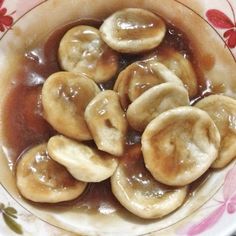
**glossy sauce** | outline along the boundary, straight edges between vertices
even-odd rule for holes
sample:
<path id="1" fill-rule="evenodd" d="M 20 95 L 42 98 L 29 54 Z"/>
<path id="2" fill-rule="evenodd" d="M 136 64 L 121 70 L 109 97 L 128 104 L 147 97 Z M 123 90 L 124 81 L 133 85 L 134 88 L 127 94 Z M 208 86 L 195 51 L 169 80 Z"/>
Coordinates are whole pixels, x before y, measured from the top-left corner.
<path id="1" fill-rule="evenodd" d="M 145 166 L 141 150 L 141 145 L 138 144 L 130 146 L 127 150 L 127 151 L 123 157 L 122 156 L 121 165 L 123 166 L 123 170 L 127 178 L 128 183 L 132 186 L 132 188 L 142 192 L 144 196 L 149 197 L 156 197 L 154 198 L 163 197 L 168 197 L 169 193 L 170 193 L 175 190 L 175 188 L 161 184 L 156 181 L 155 180 L 150 173 L 145 167 Z"/>
<path id="2" fill-rule="evenodd" d="M 6 142 L 6 146 L 10 154 L 9 158 L 9 162 L 15 163 L 18 156 L 28 147 L 48 140 L 49 137 L 56 133 L 53 129 L 43 118 L 42 114 L 41 93 L 41 86 L 37 85 L 33 86 L 28 86 L 23 83 L 19 83 L 12 90 L 9 94 L 5 104 L 5 107 L 3 115 L 3 124 Z"/>
<path id="3" fill-rule="evenodd" d="M 60 206 L 72 206 L 75 208 L 91 213 L 98 213 L 107 214 L 112 213 L 120 209 L 121 207 L 120 203 L 118 201 L 113 195 L 111 189 L 110 180 L 106 180 L 99 183 L 97 183 L 89 184 L 86 190 L 85 191 L 79 198 L 69 202 L 65 202 L 60 204 Z"/>
<path id="4" fill-rule="evenodd" d="M 23 176 L 26 178 L 32 174 L 37 181 L 38 187 L 45 190 L 45 193 L 51 189 L 59 189 L 59 191 L 68 188 L 75 186 L 78 182 L 69 174 L 65 167 L 52 160 L 49 156 L 46 150 L 46 144 L 44 144 L 35 147 L 32 157 L 31 154 L 26 152 L 23 154 L 25 159 L 20 159 L 24 168 Z M 32 153 L 32 148 L 31 151 Z"/>
<path id="5" fill-rule="evenodd" d="M 21 70 L 14 79 L 15 83 L 5 102 L 3 119 L 3 123 L 5 138 L 5 145 L 10 154 L 9 160 L 15 164 L 20 153 L 30 146 L 46 141 L 57 132 L 43 119 L 43 114 L 41 100 L 41 93 L 42 85 L 48 76 L 55 72 L 62 70 L 58 63 L 57 52 L 60 41 L 65 32 L 74 26 L 83 24 L 98 27 L 102 23 L 94 20 L 83 20 L 66 25 L 52 33 L 43 45 L 25 54 L 24 62 Z M 93 211 L 97 211 L 105 214 L 103 206 L 108 206 L 111 212 L 118 210 L 121 206 L 112 194 L 109 179 L 100 183 L 94 184 L 90 184 L 80 198 L 73 201 L 60 204 L 62 206 L 72 206 L 85 209 L 89 212 Z M 162 45 L 168 45 L 172 46 L 183 54 L 192 61 L 193 65 L 197 68 L 197 62 L 195 62 L 189 43 L 184 34 L 173 26 L 168 24 L 167 34 Z M 112 89 L 118 74 L 122 70 L 135 61 L 140 60 L 146 55 L 120 55 L 119 64 L 119 72 L 108 82 L 99 84 L 101 89 Z M 136 143 L 140 143 L 141 134 L 131 129 L 130 129 L 127 135 L 127 147 Z M 202 96 L 206 86 L 202 82 L 201 77 L 199 77 L 199 92 L 198 97 Z M 148 173 L 143 173 L 142 177 L 136 178 L 136 184 L 147 181 Z M 138 176 L 132 172 L 135 169 L 127 163 L 127 170 L 131 170 L 131 175 Z M 138 171 L 140 166 L 136 166 L 137 167 Z"/>
<path id="6" fill-rule="evenodd" d="M 132 14 L 130 11 L 129 14 L 125 13 L 121 13 L 119 14 L 114 22 L 115 26 L 114 36 L 119 39 L 122 40 L 138 40 L 141 34 L 143 39 L 152 37 L 159 33 L 163 28 L 163 23 L 161 19 L 151 15 L 142 14 L 141 18 L 140 15 Z"/>

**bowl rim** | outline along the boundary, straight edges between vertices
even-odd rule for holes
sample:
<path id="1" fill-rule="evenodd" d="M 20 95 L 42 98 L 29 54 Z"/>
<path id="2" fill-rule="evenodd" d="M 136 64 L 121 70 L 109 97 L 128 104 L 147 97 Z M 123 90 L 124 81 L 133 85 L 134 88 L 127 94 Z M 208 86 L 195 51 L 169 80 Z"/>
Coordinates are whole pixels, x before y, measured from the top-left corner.
<path id="1" fill-rule="evenodd" d="M 19 199 L 10 192 L 8 191 L 7 186 L 6 187 L 0 178 L 0 184 L 6 193 L 21 207 L 26 211 L 43 222 L 44 222 L 52 226 L 62 230 L 67 231 L 71 233 L 76 233 L 72 231 L 71 230 L 65 229 L 61 226 L 52 223 L 44 219 L 40 216 L 26 207 Z M 186 8 L 193 13 L 208 25 L 221 40 L 224 44 L 224 46 L 230 54 L 234 61 L 236 66 L 236 55 L 235 57 L 232 51 L 227 44 L 226 44 L 224 39 L 214 26 L 207 21 L 202 15 L 195 10 L 193 9 L 189 6 L 178 0 L 171 0 L 181 5 Z M 224 184 L 225 183 L 221 183 L 217 188 L 213 195 L 208 199 L 203 201 L 203 203 L 193 211 L 189 214 L 177 221 L 161 229 L 153 231 L 143 234 L 139 234 L 139 236 L 143 236 L 155 233 L 157 233 L 163 230 L 167 229 L 189 217 L 191 217 L 198 211 L 218 193 L 221 189 Z M 10 28 L 6 29 L 2 35 L 0 37 L 0 42 L 17 23 L 28 14 L 33 11 L 40 6 L 45 4 L 51 0 L 43 0 L 25 12 L 19 17 L 14 21 Z M 229 228 L 225 230 L 228 233 L 232 233 L 236 228 L 236 227 L 232 227 L 234 228 Z M 233 160 L 230 165 L 232 167 L 236 166 L 236 160 Z M 19 196 L 20 200 L 23 197 Z M 225 235 L 229 235 L 226 232 L 225 233 Z M 103 233 L 107 233 L 105 232 L 100 232 Z M 92 0 L 87 0 L 90 1 Z"/>

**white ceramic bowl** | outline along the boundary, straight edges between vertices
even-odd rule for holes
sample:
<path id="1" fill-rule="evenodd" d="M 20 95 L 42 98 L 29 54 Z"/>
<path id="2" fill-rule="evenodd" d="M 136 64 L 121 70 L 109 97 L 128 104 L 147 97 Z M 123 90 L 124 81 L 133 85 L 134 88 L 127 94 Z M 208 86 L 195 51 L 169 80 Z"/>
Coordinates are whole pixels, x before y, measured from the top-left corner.
<path id="1" fill-rule="evenodd" d="M 79 19 L 90 18 L 102 20 L 117 10 L 127 7 L 137 7 L 147 9 L 159 15 L 168 21 L 174 24 L 184 32 L 190 40 L 194 53 L 196 59 L 210 89 L 217 93 L 219 92 L 236 98 L 236 85 L 234 81 L 236 76 L 236 72 L 235 61 L 230 51 L 213 28 L 197 14 L 179 2 L 174 0 L 110 0 L 105 2 L 104 0 L 48 0 L 30 11 L 15 23 L 14 25 L 1 40 L 0 45 L 0 69 L 1 73 L 0 102 L 1 118 L 3 115 L 3 109 L 4 99 L 14 85 L 14 77 L 22 66 L 21 62 L 26 52 L 37 47 L 40 43 L 44 42 L 48 35 L 56 29 L 67 23 L 75 21 Z M 51 224 L 73 232 L 89 235 L 141 235 L 159 231 L 169 227 L 174 228 L 175 224 L 191 214 L 199 208 L 215 194 L 218 189 L 222 186 L 225 176 L 234 163 L 232 163 L 221 171 L 216 171 L 211 173 L 206 180 L 199 185 L 195 192 L 182 207 L 169 216 L 159 220 L 143 220 L 136 217 L 124 210 L 107 214 L 96 213 L 68 207 L 48 207 L 37 206 L 26 201 L 20 196 L 15 186 L 14 173 L 11 169 L 10 156 L 11 154 L 5 145 L 4 128 L 1 124 L 0 131 L 1 142 L 0 161 L 1 169 L 0 176 L 1 182 L 10 194 L 22 205 L 31 212 L 42 219 Z"/>

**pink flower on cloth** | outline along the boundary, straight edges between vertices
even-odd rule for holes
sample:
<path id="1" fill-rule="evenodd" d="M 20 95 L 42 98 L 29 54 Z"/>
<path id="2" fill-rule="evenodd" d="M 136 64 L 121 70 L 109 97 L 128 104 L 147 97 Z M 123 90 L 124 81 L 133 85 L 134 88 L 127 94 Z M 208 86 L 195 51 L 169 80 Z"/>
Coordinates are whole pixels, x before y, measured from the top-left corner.
<path id="1" fill-rule="evenodd" d="M 234 166 L 226 175 L 223 187 L 223 200 L 221 201 L 217 201 L 219 204 L 217 208 L 210 214 L 206 217 L 201 220 L 200 221 L 186 227 L 179 232 L 182 235 L 193 236 L 198 235 L 214 226 L 220 219 L 226 211 L 228 214 L 232 214 L 236 212 L 236 166 Z"/>
<path id="2" fill-rule="evenodd" d="M 17 0 L 16 5 L 16 17 L 18 18 L 20 17 L 28 11 L 39 4 L 40 3 L 46 1 L 44 0 L 28 0 L 24 1 L 20 0 Z"/>

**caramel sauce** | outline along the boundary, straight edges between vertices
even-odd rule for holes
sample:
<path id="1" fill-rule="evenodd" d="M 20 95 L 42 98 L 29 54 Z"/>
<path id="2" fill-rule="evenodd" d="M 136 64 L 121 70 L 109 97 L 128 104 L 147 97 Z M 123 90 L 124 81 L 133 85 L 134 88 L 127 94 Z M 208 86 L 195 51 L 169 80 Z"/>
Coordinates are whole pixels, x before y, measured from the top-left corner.
<path id="1" fill-rule="evenodd" d="M 10 161 L 14 163 L 21 152 L 30 146 L 39 143 L 46 141 L 51 136 L 55 133 L 51 126 L 45 121 L 42 115 L 41 92 L 41 86 L 35 86 L 31 87 L 23 84 L 18 84 L 9 94 L 5 104 L 3 116 L 3 128 L 4 136 L 6 141 L 6 145 L 10 150 L 11 156 L 9 157 Z"/>
<path id="2" fill-rule="evenodd" d="M 27 148 L 47 140 L 57 132 L 44 120 L 43 116 L 41 100 L 41 93 L 42 85 L 47 78 L 53 73 L 61 70 L 60 66 L 58 62 L 57 53 L 60 41 L 64 34 L 71 28 L 77 25 L 90 25 L 98 28 L 102 22 L 91 20 L 83 20 L 81 21 L 73 22 L 58 29 L 49 36 L 46 42 L 33 50 L 26 53 L 21 69 L 13 80 L 15 84 L 6 98 L 3 115 L 3 123 L 6 148 L 10 150 L 11 156 L 8 158 L 15 164 L 18 156 Z M 107 180 L 100 183 L 95 183 L 89 184 L 85 192 L 77 199 L 65 203 L 57 204 L 57 206 L 72 206 L 78 208 L 85 209 L 89 212 L 102 212 L 102 206 L 106 205 L 113 212 L 118 211 L 121 206 L 112 194 L 111 190 L 110 181 Z M 167 23 L 167 33 L 162 45 L 168 45 L 176 49 L 192 61 L 197 73 L 199 80 L 199 93 L 195 99 L 203 96 L 206 86 L 203 82 L 201 73 L 198 70 L 198 64 L 194 59 L 190 44 L 184 34 L 173 26 Z M 120 56 L 119 63 L 119 69 L 116 75 L 108 82 L 99 84 L 101 89 L 112 89 L 116 80 L 118 74 L 126 67 L 137 60 L 141 60 L 145 55 L 125 55 Z M 127 148 L 132 145 L 140 142 L 141 134 L 129 128 L 126 142 Z M 139 170 L 143 163 L 141 162 L 133 167 L 132 162 L 127 162 L 126 165 L 127 172 L 131 171 L 130 176 L 137 176 L 137 173 L 131 172 L 136 169 Z M 143 174 L 141 179 L 136 178 L 136 184 L 146 180 L 147 173 Z"/>
<path id="3" fill-rule="evenodd" d="M 109 180 L 106 180 L 99 183 L 95 183 L 89 184 L 87 188 L 83 194 L 77 199 L 73 201 L 69 202 L 65 202 L 60 205 L 63 206 L 69 206 L 73 205 L 75 208 L 92 213 L 94 213 L 98 212 L 104 214 L 108 212 L 112 213 L 113 212 L 118 211 L 121 206 L 117 199 L 116 199 L 112 193 L 111 189 L 111 185 Z"/>
<path id="4" fill-rule="evenodd" d="M 136 144 L 129 147 L 127 151 L 123 157 L 122 156 L 121 165 L 123 166 L 123 170 L 127 178 L 128 183 L 132 186 L 133 189 L 141 190 L 143 194 L 147 197 L 156 197 L 154 198 L 163 197 L 168 197 L 169 193 L 175 190 L 175 188 L 173 187 L 167 186 L 160 183 L 155 180 L 150 173 L 145 167 L 140 144 Z"/>

